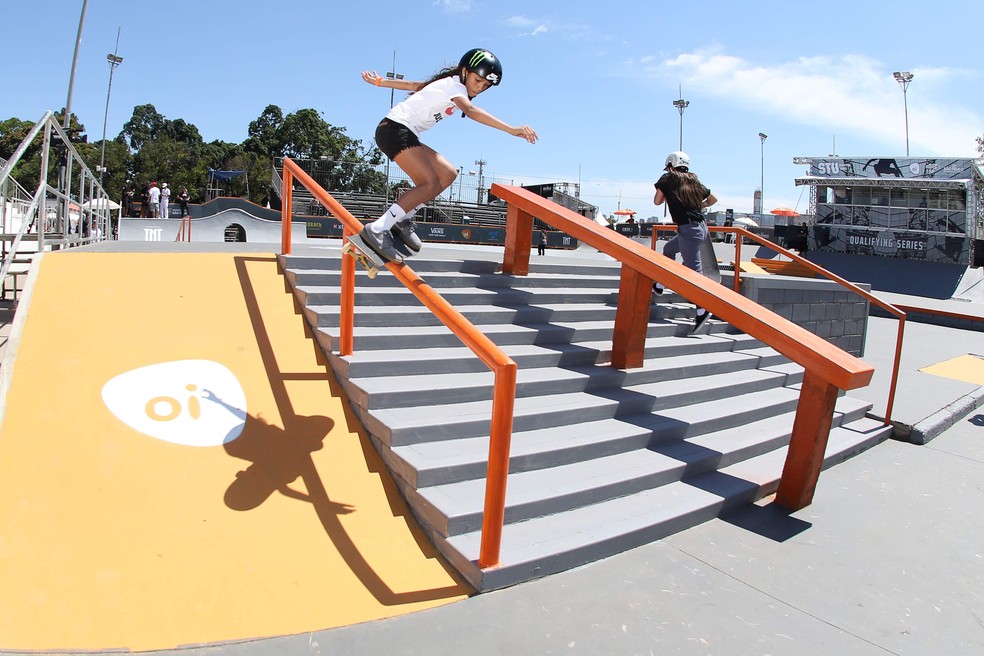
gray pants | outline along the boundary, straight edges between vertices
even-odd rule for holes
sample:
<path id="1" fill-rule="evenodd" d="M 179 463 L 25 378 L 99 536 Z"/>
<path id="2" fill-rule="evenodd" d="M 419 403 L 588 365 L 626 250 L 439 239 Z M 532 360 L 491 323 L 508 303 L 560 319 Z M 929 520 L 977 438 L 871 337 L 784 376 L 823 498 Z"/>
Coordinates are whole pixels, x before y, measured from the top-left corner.
<path id="1" fill-rule="evenodd" d="M 702 273 L 702 265 L 700 255 L 700 245 L 708 237 L 708 231 L 705 221 L 696 222 L 677 226 L 677 234 L 664 245 L 663 254 L 670 259 L 675 259 L 678 252 L 682 257 L 683 264 L 698 273 Z"/>

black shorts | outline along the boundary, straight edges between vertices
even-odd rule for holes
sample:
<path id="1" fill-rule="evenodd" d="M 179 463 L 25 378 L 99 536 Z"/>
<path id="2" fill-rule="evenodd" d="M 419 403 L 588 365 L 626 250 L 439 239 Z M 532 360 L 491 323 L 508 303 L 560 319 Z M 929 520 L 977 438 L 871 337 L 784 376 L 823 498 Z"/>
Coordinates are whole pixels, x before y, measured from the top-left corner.
<path id="1" fill-rule="evenodd" d="M 395 159 L 398 154 L 409 148 L 422 145 L 417 136 L 407 127 L 400 123 L 384 118 L 378 125 L 375 132 L 375 140 L 378 147 L 389 159 Z"/>

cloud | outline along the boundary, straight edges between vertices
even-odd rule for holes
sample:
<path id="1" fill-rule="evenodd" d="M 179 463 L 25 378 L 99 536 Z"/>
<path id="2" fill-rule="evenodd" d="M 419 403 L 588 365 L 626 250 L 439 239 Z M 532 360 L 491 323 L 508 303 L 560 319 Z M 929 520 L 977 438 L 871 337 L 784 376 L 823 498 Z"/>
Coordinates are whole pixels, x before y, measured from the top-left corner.
<path id="1" fill-rule="evenodd" d="M 536 37 L 548 33 L 568 38 L 584 38 L 590 36 L 592 32 L 587 25 L 570 22 L 560 22 L 547 19 L 536 19 L 523 15 L 515 15 L 507 18 L 505 22 L 509 26 L 518 30 L 518 37 Z"/>
<path id="2" fill-rule="evenodd" d="M 779 115 L 785 120 L 837 132 L 852 131 L 894 147 L 898 142 L 900 125 L 903 120 L 903 98 L 900 88 L 884 65 L 872 57 L 856 55 L 806 57 L 773 65 L 759 65 L 713 48 L 680 54 L 670 59 L 635 59 L 655 79 L 682 83 L 693 93 L 718 97 L 730 103 L 764 113 Z M 908 111 L 911 150 L 922 154 L 973 155 L 974 136 L 979 135 L 982 118 L 971 109 L 952 101 L 955 88 L 970 83 L 959 78 L 972 76 L 968 71 L 943 68 L 913 68 L 914 80 L 906 96 Z M 922 93 L 914 92 L 922 82 Z"/>
<path id="3" fill-rule="evenodd" d="M 442 9 L 447 13 L 466 13 L 471 11 L 472 7 L 471 0 L 434 0 L 433 5 Z"/>

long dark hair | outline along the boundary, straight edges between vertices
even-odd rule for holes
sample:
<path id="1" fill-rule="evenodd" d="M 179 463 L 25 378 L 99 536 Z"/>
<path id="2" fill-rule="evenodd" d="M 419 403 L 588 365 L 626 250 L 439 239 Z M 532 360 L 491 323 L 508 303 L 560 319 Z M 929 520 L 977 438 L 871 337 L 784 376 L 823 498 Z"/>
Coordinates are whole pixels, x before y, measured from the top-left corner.
<path id="1" fill-rule="evenodd" d="M 457 76 L 461 76 L 461 67 L 448 67 L 443 69 L 442 69 L 420 85 L 418 91 L 430 84 L 441 79 Z M 475 96 L 468 95 L 469 100 L 473 100 Z M 464 112 L 461 117 L 465 117 Z M 464 79 L 462 79 L 462 83 L 464 83 Z"/>
<path id="2" fill-rule="evenodd" d="M 427 80 L 420 86 L 422 88 L 438 80 L 457 75 L 460 75 L 460 68 L 456 67 L 449 67 L 442 69 Z"/>
<path id="3" fill-rule="evenodd" d="M 705 198 L 702 184 L 699 180 L 697 175 L 683 168 L 673 168 L 667 164 L 666 171 L 667 183 L 666 190 L 674 196 L 676 200 L 687 209 L 701 209 Z"/>

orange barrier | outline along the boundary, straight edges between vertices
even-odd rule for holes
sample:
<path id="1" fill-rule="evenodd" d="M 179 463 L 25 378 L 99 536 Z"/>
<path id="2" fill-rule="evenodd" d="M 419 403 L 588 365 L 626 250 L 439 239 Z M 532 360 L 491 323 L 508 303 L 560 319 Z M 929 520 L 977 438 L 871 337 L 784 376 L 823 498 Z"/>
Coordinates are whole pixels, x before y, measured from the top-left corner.
<path id="1" fill-rule="evenodd" d="M 515 399 L 517 365 L 493 342 L 424 281 L 408 265 L 401 263 L 387 263 L 386 268 L 399 280 L 494 372 L 494 383 L 487 478 L 479 566 L 485 568 L 498 566 L 505 509 L 505 496 Z M 293 180 L 297 180 L 343 224 L 346 237 L 360 232 L 364 225 L 349 212 L 288 157 L 283 159 L 282 254 L 290 254 L 291 217 Z M 350 355 L 353 351 L 355 263 L 352 257 L 342 257 L 339 355 Z"/>
<path id="2" fill-rule="evenodd" d="M 658 280 L 737 328 L 759 339 L 804 368 L 804 375 L 788 452 L 776 498 L 778 504 L 796 510 L 811 503 L 822 464 L 838 389 L 849 390 L 869 384 L 874 371 L 871 366 L 793 323 L 649 248 L 520 187 L 493 184 L 491 192 L 508 203 L 503 273 L 517 275 L 528 274 L 534 217 L 605 253 L 623 264 L 612 346 L 612 365 L 619 368 L 642 367 L 646 334 L 649 320 L 652 282 Z"/>
<path id="3" fill-rule="evenodd" d="M 876 297 L 863 289 L 793 252 L 778 245 L 756 234 L 739 227 L 707 226 L 711 232 L 728 232 L 737 234 L 735 257 L 734 291 L 739 292 L 740 276 L 737 263 L 741 263 L 741 248 L 743 241 L 742 237 L 746 237 L 790 259 L 792 263 L 804 270 L 820 275 L 857 294 L 896 317 L 899 321 L 895 354 L 884 422 L 885 426 L 891 424 L 891 420 L 898 378 L 906 317 L 905 311 Z M 657 233 L 661 231 L 675 231 L 675 227 L 660 227 L 653 228 L 651 243 L 652 249 L 656 250 Z M 753 263 L 757 261 L 756 257 L 752 259 Z"/>

